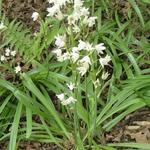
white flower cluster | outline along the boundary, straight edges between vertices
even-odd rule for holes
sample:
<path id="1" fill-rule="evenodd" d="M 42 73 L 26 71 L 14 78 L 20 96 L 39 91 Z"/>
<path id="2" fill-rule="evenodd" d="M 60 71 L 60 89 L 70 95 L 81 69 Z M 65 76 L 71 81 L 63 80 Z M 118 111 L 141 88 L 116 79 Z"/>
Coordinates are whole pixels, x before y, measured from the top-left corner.
<path id="1" fill-rule="evenodd" d="M 48 0 L 48 1 L 50 5 L 51 6 L 47 8 L 48 13 L 47 16 L 55 17 L 60 20 L 63 18 L 63 13 L 61 12 L 61 8 L 65 6 L 67 2 L 68 3 L 72 2 L 69 0 L 68 0 Z"/>
<path id="2" fill-rule="evenodd" d="M 70 97 L 66 98 L 66 94 L 62 93 L 60 94 L 58 94 L 57 97 L 61 102 L 62 105 L 68 105 L 72 103 L 75 103 L 77 100 L 72 96 L 68 96 Z M 75 87 L 74 83 L 71 82 L 68 84 L 67 85 L 70 91 L 72 91 Z"/>
<path id="3" fill-rule="evenodd" d="M 93 27 L 95 24 L 97 17 L 95 16 L 91 17 L 89 16 L 90 14 L 89 9 L 83 6 L 84 1 L 82 0 L 74 0 L 74 3 L 72 0 L 48 0 L 48 1 L 50 5 L 51 6 L 47 8 L 48 13 L 47 16 L 55 17 L 56 18 L 60 20 L 65 16 L 62 12 L 62 8 L 68 3 L 72 3 L 73 2 L 73 13 L 72 11 L 71 15 L 67 16 L 67 18 L 68 24 L 72 26 L 73 32 L 77 33 L 80 32 L 79 24 L 82 22 L 85 25 L 89 27 Z"/>
<path id="4" fill-rule="evenodd" d="M 8 48 L 6 48 L 3 55 L 1 55 L 0 60 L 2 62 L 9 60 L 16 56 L 16 51 L 14 49 L 13 51 Z"/>
<path id="5" fill-rule="evenodd" d="M 65 47 L 66 43 L 66 35 L 57 35 L 55 39 L 55 45 L 58 47 L 52 51 L 54 52 L 52 53 L 56 54 L 57 60 L 61 62 L 67 60 L 71 60 L 72 63 L 77 63 L 77 69 L 82 77 L 88 70 L 92 64 L 90 57 L 90 54 L 96 51 L 98 56 L 100 56 L 100 57 L 99 61 L 102 67 L 103 69 L 104 67 L 104 66 L 108 65 L 109 61 L 111 60 L 110 56 L 106 55 L 105 57 L 101 57 L 100 54 L 104 54 L 103 51 L 107 48 L 104 45 L 104 43 L 101 43 L 95 46 L 94 46 L 88 42 L 85 42 L 81 40 L 78 41 L 78 46 L 71 49 L 71 51 L 67 51 Z M 105 74 L 105 79 L 106 77 L 106 75 L 109 73 Z M 65 51 L 64 53 L 62 52 Z"/>
<path id="6" fill-rule="evenodd" d="M 91 17 L 89 16 L 90 14 L 89 9 L 83 6 L 83 0 L 74 0 L 74 9 L 71 15 L 68 16 L 67 21 L 68 19 L 68 24 L 71 26 L 73 26 L 73 32 L 77 33 L 80 32 L 80 28 L 79 27 L 81 24 L 81 22 L 85 25 L 89 27 L 93 27 L 95 25 L 97 17 L 95 16 Z"/>
<path id="7" fill-rule="evenodd" d="M 67 98 L 64 97 L 67 96 L 63 93 L 58 95 L 57 96 L 57 97 L 61 102 L 62 105 L 68 105 L 72 103 L 75 103 L 77 100 L 71 96 Z"/>
<path id="8" fill-rule="evenodd" d="M 5 62 L 9 60 L 12 60 L 16 55 L 16 51 L 14 50 L 9 49 L 11 48 L 7 48 L 4 50 L 4 54 L 0 56 L 0 61 L 4 63 Z M 21 72 L 21 68 L 19 64 L 14 68 L 15 73 L 17 73 Z"/>

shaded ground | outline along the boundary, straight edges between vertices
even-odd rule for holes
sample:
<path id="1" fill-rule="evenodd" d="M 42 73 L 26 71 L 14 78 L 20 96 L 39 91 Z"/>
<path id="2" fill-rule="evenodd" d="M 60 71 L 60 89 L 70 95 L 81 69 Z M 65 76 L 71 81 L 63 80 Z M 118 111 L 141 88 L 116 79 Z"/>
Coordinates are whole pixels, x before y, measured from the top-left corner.
<path id="1" fill-rule="evenodd" d="M 114 128 L 110 133 L 106 133 L 105 137 L 107 142 L 129 142 L 146 143 L 150 143 L 150 109 L 148 108 L 144 108 L 140 110 L 133 113 L 129 115 L 123 120 L 115 127 Z"/>

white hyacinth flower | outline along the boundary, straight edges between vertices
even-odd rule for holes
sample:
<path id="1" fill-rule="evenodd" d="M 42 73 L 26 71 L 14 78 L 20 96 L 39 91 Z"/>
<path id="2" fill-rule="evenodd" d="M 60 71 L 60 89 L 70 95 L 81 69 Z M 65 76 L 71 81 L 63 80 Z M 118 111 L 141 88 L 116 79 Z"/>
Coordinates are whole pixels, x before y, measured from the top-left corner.
<path id="1" fill-rule="evenodd" d="M 85 73 L 86 75 L 86 71 L 87 72 L 89 68 L 89 64 L 87 63 L 83 63 L 82 65 L 77 68 L 77 70 L 78 70 L 80 75 L 83 76 Z"/>
<path id="2" fill-rule="evenodd" d="M 107 57 L 101 58 L 100 57 L 99 61 L 102 67 L 104 68 L 105 65 L 108 65 L 109 61 L 111 61 L 111 57 L 107 55 L 105 56 Z"/>
<path id="3" fill-rule="evenodd" d="M 86 63 L 90 65 L 91 65 L 91 61 L 89 57 L 90 56 L 84 56 L 80 61 L 81 65 L 82 63 Z"/>
<path id="4" fill-rule="evenodd" d="M 55 44 L 58 48 L 61 48 L 65 46 L 66 42 L 66 35 L 61 36 L 59 35 L 58 35 L 54 38 L 56 39 Z"/>
<path id="5" fill-rule="evenodd" d="M 59 100 L 61 101 L 65 100 L 65 94 L 64 93 L 56 95 Z"/>
<path id="6" fill-rule="evenodd" d="M 16 74 L 20 72 L 21 72 L 21 68 L 19 64 L 18 66 L 15 67 L 15 72 Z"/>
<path id="7" fill-rule="evenodd" d="M 0 58 L 0 59 L 2 62 L 7 60 L 6 59 L 6 58 L 3 54 Z"/>
<path id="8" fill-rule="evenodd" d="M 12 51 L 11 50 L 10 55 L 14 57 L 16 55 L 16 51 L 14 51 L 16 50 Z"/>
<path id="9" fill-rule="evenodd" d="M 104 43 L 101 43 L 97 45 L 96 44 L 95 48 L 98 53 L 99 55 L 99 53 L 102 54 L 103 54 L 103 50 L 107 49 L 106 48 L 104 45 Z"/>
<path id="10" fill-rule="evenodd" d="M 75 52 L 72 52 L 71 55 L 71 59 L 73 62 L 74 63 L 78 60 L 80 56 L 79 53 Z"/>
<path id="11" fill-rule="evenodd" d="M 39 13 L 37 12 L 33 12 L 32 16 L 30 17 L 34 20 L 32 21 L 36 21 L 39 17 Z"/>
<path id="12" fill-rule="evenodd" d="M 89 66 L 90 64 L 91 66 L 91 62 L 89 56 L 84 56 L 79 62 L 79 67 L 76 69 L 78 70 L 80 75 L 83 76 L 85 73 L 86 75 L 87 70 L 88 72 Z"/>
<path id="13" fill-rule="evenodd" d="M 83 1 L 81 0 L 74 0 L 74 11 L 78 11 L 83 5 Z"/>
<path id="14" fill-rule="evenodd" d="M 5 56 L 10 56 L 11 51 L 8 47 L 5 51 Z"/>
<path id="15" fill-rule="evenodd" d="M 78 48 L 79 50 L 83 50 L 86 49 L 86 42 L 85 42 L 81 40 L 79 40 Z"/>
<path id="16" fill-rule="evenodd" d="M 60 9 L 59 5 L 54 5 L 54 6 L 47 8 L 48 13 L 47 16 L 49 16 L 53 17 L 58 13 L 60 13 Z"/>
<path id="17" fill-rule="evenodd" d="M 72 50 L 73 53 L 78 53 L 79 51 L 78 47 L 73 47 Z"/>
<path id="18" fill-rule="evenodd" d="M 85 17 L 83 21 L 84 24 L 88 25 L 88 27 L 93 27 L 95 25 L 97 17 L 88 17 L 90 18 L 86 17 Z"/>
<path id="19" fill-rule="evenodd" d="M 67 83 L 68 88 L 72 91 L 75 87 L 75 84 L 71 82 L 69 84 Z"/>
<path id="20" fill-rule="evenodd" d="M 71 56 L 69 52 L 67 52 L 62 55 L 64 61 L 70 59 Z"/>
<path id="21" fill-rule="evenodd" d="M 56 54 L 57 58 L 58 57 L 62 55 L 62 50 L 59 48 L 55 49 L 51 52 L 55 54 Z"/>
<path id="22" fill-rule="evenodd" d="M 83 7 L 80 9 L 80 13 L 82 17 L 83 16 L 87 17 L 90 13 L 88 8 Z"/>
<path id="23" fill-rule="evenodd" d="M 2 29 L 6 28 L 6 27 L 2 21 L 0 24 L 0 30 L 2 30 Z"/>
<path id="24" fill-rule="evenodd" d="M 110 74 L 107 72 L 103 72 L 102 75 L 101 79 L 102 77 L 102 80 L 106 80 Z"/>
<path id="25" fill-rule="evenodd" d="M 61 100 L 62 105 L 68 105 L 72 103 L 75 103 L 77 100 L 71 96 L 67 99 L 62 101 Z"/>

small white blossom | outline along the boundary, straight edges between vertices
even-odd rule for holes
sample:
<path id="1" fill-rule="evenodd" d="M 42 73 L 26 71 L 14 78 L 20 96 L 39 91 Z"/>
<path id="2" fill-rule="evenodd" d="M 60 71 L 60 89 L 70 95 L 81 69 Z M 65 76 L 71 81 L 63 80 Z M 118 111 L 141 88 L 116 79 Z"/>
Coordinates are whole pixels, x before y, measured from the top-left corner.
<path id="1" fill-rule="evenodd" d="M 86 75 L 87 70 L 88 72 L 89 66 L 90 64 L 91 66 L 91 62 L 89 56 L 84 56 L 79 62 L 79 67 L 76 69 L 78 70 L 80 75 L 83 76 L 85 73 Z"/>
<path id="2" fill-rule="evenodd" d="M 81 0 L 74 0 L 74 10 L 77 11 L 83 6 L 83 1 Z"/>
<path id="3" fill-rule="evenodd" d="M 2 30 L 2 29 L 6 28 L 6 27 L 2 21 L 0 24 L 0 30 Z"/>
<path id="4" fill-rule="evenodd" d="M 82 17 L 83 16 L 87 17 L 89 14 L 89 10 L 90 9 L 83 7 L 80 9 L 80 13 Z"/>
<path id="5" fill-rule="evenodd" d="M 79 52 L 79 48 L 77 47 L 73 47 L 72 50 L 73 53 L 78 53 Z"/>
<path id="6" fill-rule="evenodd" d="M 70 59 L 70 53 L 68 52 L 64 53 L 62 56 L 64 61 Z"/>
<path id="7" fill-rule="evenodd" d="M 72 91 L 75 87 L 75 84 L 71 82 L 69 84 L 67 83 L 68 88 Z"/>
<path id="8" fill-rule="evenodd" d="M 49 16 L 53 17 L 57 14 L 59 14 L 61 12 L 60 9 L 59 5 L 54 5 L 54 6 L 47 8 L 48 13 L 47 16 Z"/>
<path id="9" fill-rule="evenodd" d="M 67 99 L 62 101 L 61 100 L 62 105 L 68 105 L 72 103 L 75 103 L 77 100 L 71 96 Z"/>
<path id="10" fill-rule="evenodd" d="M 63 55 L 59 55 L 61 56 L 57 56 L 57 61 L 62 62 L 64 61 L 64 59 Z"/>
<path id="11" fill-rule="evenodd" d="M 103 50 L 107 49 L 106 48 L 104 45 L 104 43 L 101 43 L 97 45 L 96 44 L 95 48 L 98 53 L 99 55 L 99 53 L 102 54 L 103 54 Z"/>
<path id="12" fill-rule="evenodd" d="M 15 50 L 10 52 L 11 56 L 15 57 L 14 56 L 16 55 L 16 51 Z"/>
<path id="13" fill-rule="evenodd" d="M 10 56 L 11 51 L 8 47 L 5 51 L 5 56 Z"/>
<path id="14" fill-rule="evenodd" d="M 1 61 L 6 61 L 6 58 L 3 54 L 0 58 Z"/>
<path id="15" fill-rule="evenodd" d="M 66 35 L 61 36 L 59 35 L 58 35 L 54 38 L 56 39 L 55 44 L 58 48 L 61 48 L 65 46 L 66 39 Z"/>
<path id="16" fill-rule="evenodd" d="M 91 61 L 89 57 L 90 56 L 84 56 L 80 61 L 81 65 L 82 63 L 86 63 L 90 65 L 91 65 Z"/>
<path id="17" fill-rule="evenodd" d="M 97 17 L 88 17 L 90 18 L 85 17 L 83 21 L 83 23 L 89 26 L 89 27 L 93 27 L 95 25 Z"/>
<path id="18" fill-rule="evenodd" d="M 79 40 L 78 48 L 79 50 L 83 50 L 86 49 L 86 42 L 85 42 L 81 40 Z"/>
<path id="19" fill-rule="evenodd" d="M 57 58 L 58 57 L 62 55 L 62 50 L 59 48 L 55 49 L 51 52 L 55 54 L 56 54 Z"/>
<path id="20" fill-rule="evenodd" d="M 36 21 L 39 17 L 39 13 L 37 12 L 33 12 L 32 16 L 30 17 L 34 20 L 32 21 Z"/>
<path id="21" fill-rule="evenodd" d="M 21 68 L 19 64 L 18 66 L 15 67 L 15 72 L 16 74 L 20 72 L 21 72 Z"/>
<path id="22" fill-rule="evenodd" d="M 110 74 L 107 72 L 103 72 L 102 75 L 102 80 L 106 80 Z"/>
<path id="23" fill-rule="evenodd" d="M 108 65 L 109 61 L 111 61 L 111 57 L 107 55 L 105 56 L 107 57 L 101 58 L 100 57 L 99 61 L 102 67 L 104 68 L 105 65 Z"/>
<path id="24" fill-rule="evenodd" d="M 61 55 L 57 55 L 57 60 L 60 62 L 62 62 L 66 60 L 70 59 L 71 56 L 69 52 L 67 52 Z M 57 54 L 58 54 L 58 53 L 57 52 Z"/>
<path id="25" fill-rule="evenodd" d="M 61 101 L 65 100 L 65 94 L 64 93 L 56 95 L 59 100 Z"/>
<path id="26" fill-rule="evenodd" d="M 73 62 L 74 63 L 78 60 L 80 56 L 79 53 L 75 52 L 72 52 L 71 55 L 71 59 Z"/>
<path id="27" fill-rule="evenodd" d="M 80 75 L 83 76 L 85 73 L 86 75 L 86 71 L 87 72 L 89 68 L 89 64 L 87 63 L 82 63 L 82 65 L 81 65 L 76 69 L 78 70 Z"/>

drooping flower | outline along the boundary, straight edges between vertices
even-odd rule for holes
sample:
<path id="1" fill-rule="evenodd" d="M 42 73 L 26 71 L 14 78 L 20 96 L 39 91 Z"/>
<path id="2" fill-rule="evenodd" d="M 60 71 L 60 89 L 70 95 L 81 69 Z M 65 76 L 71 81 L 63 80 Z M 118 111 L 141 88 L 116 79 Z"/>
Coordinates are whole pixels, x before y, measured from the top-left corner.
<path id="1" fill-rule="evenodd" d="M 75 87 L 75 84 L 71 82 L 69 83 L 67 83 L 68 88 L 72 91 Z"/>
<path id="2" fill-rule="evenodd" d="M 65 46 L 66 42 L 66 35 L 60 36 L 59 34 L 54 38 L 56 39 L 55 44 L 58 48 L 61 48 Z"/>
<path id="3" fill-rule="evenodd" d="M 82 76 L 85 75 L 89 68 L 89 64 L 88 63 L 84 63 L 78 67 L 77 66 L 77 70 L 78 70 L 80 75 Z"/>
<path id="4" fill-rule="evenodd" d="M 20 72 L 21 72 L 21 68 L 20 65 L 17 65 L 15 68 L 15 72 L 16 74 Z"/>
<path id="5" fill-rule="evenodd" d="M 88 72 L 89 66 L 90 64 L 91 66 L 91 62 L 89 56 L 84 56 L 79 62 L 79 67 L 76 69 L 78 70 L 80 75 L 83 76 L 85 73 L 86 75 L 87 70 Z"/>
<path id="6" fill-rule="evenodd" d="M 71 56 L 69 52 L 67 52 L 62 55 L 64 61 L 70 59 Z"/>
<path id="7" fill-rule="evenodd" d="M 87 17 L 90 13 L 88 8 L 82 7 L 80 10 L 81 17 L 82 16 Z"/>
<path id="8" fill-rule="evenodd" d="M 85 56 L 79 61 L 82 65 L 82 63 L 86 63 L 90 65 L 91 65 L 91 61 L 89 57 L 90 56 Z"/>
<path id="9" fill-rule="evenodd" d="M 58 57 L 62 55 L 62 50 L 59 48 L 57 48 L 53 50 L 52 53 L 56 54 L 57 58 Z"/>
<path id="10" fill-rule="evenodd" d="M 62 105 L 68 105 L 72 103 L 75 103 L 77 100 L 71 96 L 70 97 L 66 99 L 65 96 L 65 94 L 64 93 L 56 95 L 59 100 L 60 100 Z"/>
<path id="11" fill-rule="evenodd" d="M 5 52 L 5 56 L 10 56 L 11 50 L 8 48 L 6 48 Z"/>
<path id="12" fill-rule="evenodd" d="M 0 60 L 3 61 L 1 62 L 6 61 L 6 57 L 3 55 L 1 55 Z"/>
<path id="13" fill-rule="evenodd" d="M 34 20 L 32 21 L 36 21 L 39 17 L 39 13 L 37 12 L 33 12 L 32 16 L 30 17 Z"/>
<path id="14" fill-rule="evenodd" d="M 79 11 L 80 9 L 83 5 L 83 1 L 81 0 L 74 0 L 74 11 Z"/>
<path id="15" fill-rule="evenodd" d="M 104 68 L 105 65 L 108 65 L 109 61 L 111 61 L 111 57 L 107 55 L 103 58 L 100 58 L 99 61 L 102 67 Z"/>
<path id="16" fill-rule="evenodd" d="M 0 30 L 2 30 L 2 29 L 6 28 L 6 27 L 2 21 L 0 24 Z"/>
<path id="17" fill-rule="evenodd" d="M 102 75 L 101 79 L 102 77 L 102 80 L 106 80 L 110 74 L 107 72 L 103 72 Z"/>
<path id="18" fill-rule="evenodd" d="M 16 51 L 14 51 L 16 50 L 12 51 L 11 50 L 10 55 L 14 57 L 16 55 Z"/>
<path id="19" fill-rule="evenodd" d="M 96 44 L 95 48 L 98 53 L 99 55 L 99 53 L 102 54 L 103 54 L 103 50 L 107 49 L 106 48 L 104 45 L 104 43 L 101 43 L 97 45 Z"/>
<path id="20" fill-rule="evenodd" d="M 65 100 L 65 94 L 63 93 L 56 95 L 59 100 L 61 101 Z"/>
<path id="21" fill-rule="evenodd" d="M 88 17 L 90 18 L 86 17 L 85 17 L 83 21 L 84 24 L 88 25 L 88 27 L 93 27 L 95 25 L 97 17 Z"/>
<path id="22" fill-rule="evenodd" d="M 71 55 L 71 59 L 73 62 L 74 63 L 78 60 L 80 56 L 78 52 L 72 52 Z"/>
<path id="23" fill-rule="evenodd" d="M 79 52 L 79 48 L 77 47 L 73 47 L 72 50 L 73 53 L 78 53 Z"/>
<path id="24" fill-rule="evenodd" d="M 86 42 L 85 42 L 81 40 L 79 40 L 78 48 L 79 50 L 83 50 L 86 49 Z"/>
<path id="25" fill-rule="evenodd" d="M 77 100 L 71 96 L 65 100 L 61 101 L 62 105 L 68 105 L 72 103 L 75 103 Z"/>
<path id="26" fill-rule="evenodd" d="M 47 9 L 48 13 L 47 16 L 49 16 L 53 17 L 57 14 L 61 13 L 59 5 L 55 5 L 51 7 L 48 7 Z"/>

